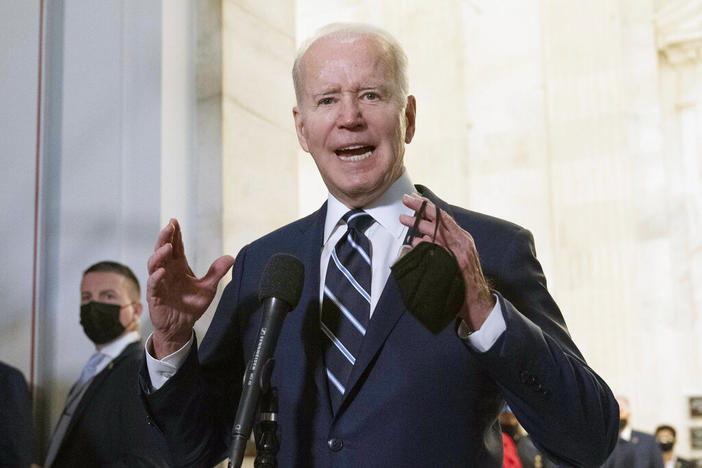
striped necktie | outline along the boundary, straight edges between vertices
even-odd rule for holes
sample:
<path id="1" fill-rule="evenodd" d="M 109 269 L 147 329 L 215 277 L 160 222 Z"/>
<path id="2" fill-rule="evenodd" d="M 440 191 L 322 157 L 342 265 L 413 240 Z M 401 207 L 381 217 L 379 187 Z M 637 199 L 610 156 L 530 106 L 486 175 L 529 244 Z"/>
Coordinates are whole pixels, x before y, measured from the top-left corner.
<path id="1" fill-rule="evenodd" d="M 369 239 L 363 233 L 373 222 L 373 218 L 362 210 L 356 209 L 346 213 L 343 218 L 348 227 L 348 231 L 337 243 L 332 251 L 327 269 L 322 306 L 320 326 L 327 339 L 325 343 L 325 365 L 333 408 L 337 409 L 346 391 L 346 384 L 359 351 L 369 321 L 371 296 L 371 255 Z"/>

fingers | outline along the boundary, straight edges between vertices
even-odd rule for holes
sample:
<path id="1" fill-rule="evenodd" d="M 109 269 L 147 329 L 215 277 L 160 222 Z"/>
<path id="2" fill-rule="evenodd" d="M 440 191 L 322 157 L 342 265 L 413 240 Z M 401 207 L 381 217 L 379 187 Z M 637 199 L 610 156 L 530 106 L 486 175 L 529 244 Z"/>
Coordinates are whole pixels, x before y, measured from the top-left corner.
<path id="1" fill-rule="evenodd" d="M 412 194 L 404 194 L 403 197 L 403 203 L 407 206 L 415 211 L 419 210 L 423 201 L 427 202 L 423 215 L 423 218 L 432 221 L 436 220 L 436 207 L 433 202 L 424 197 L 418 195 Z"/>
<path id="2" fill-rule="evenodd" d="M 185 256 L 184 246 L 182 236 L 182 231 L 177 220 L 172 218 L 170 222 L 174 223 L 174 231 L 172 243 L 173 245 L 173 254 L 174 258 L 184 258 Z"/>
<path id="3" fill-rule="evenodd" d="M 224 255 L 213 262 L 205 276 L 201 280 L 211 286 L 216 287 L 217 284 L 232 266 L 235 260 L 231 255 Z"/>
<path id="4" fill-rule="evenodd" d="M 435 222 L 438 209 L 430 200 L 414 194 L 410 195 L 403 195 L 403 203 L 408 207 L 415 210 L 414 216 L 404 215 L 400 215 L 400 222 L 412 229 L 416 226 L 416 230 L 412 245 L 414 246 L 422 242 L 431 241 L 443 246 L 448 247 L 443 239 L 442 230 L 446 227 L 445 218 L 449 217 L 444 214 L 441 218 L 438 230 Z M 422 213 L 419 223 L 416 222 L 416 217 L 418 210 Z M 426 205 L 422 211 L 421 207 L 426 201 Z"/>
<path id="5" fill-rule="evenodd" d="M 172 242 L 173 234 L 177 225 L 177 220 L 172 218 L 169 222 L 160 232 L 155 245 L 154 249 L 155 251 L 164 245 Z"/>
<path id="6" fill-rule="evenodd" d="M 420 220 L 417 227 L 418 232 L 422 235 L 426 235 L 432 237 L 434 233 L 435 229 L 435 225 L 433 221 L 424 220 Z M 415 223 L 416 218 L 414 216 L 404 215 L 400 215 L 400 222 L 405 225 L 409 227 L 413 227 Z"/>
<path id="7" fill-rule="evenodd" d="M 171 243 L 166 243 L 155 250 L 155 251 L 149 258 L 147 264 L 147 270 L 149 275 L 153 274 L 156 269 L 164 267 L 168 261 L 172 258 L 172 251 L 173 247 Z"/>
<path id="8" fill-rule="evenodd" d="M 147 300 L 148 300 L 158 295 L 158 292 L 162 284 L 164 284 L 164 279 L 166 275 L 166 271 L 164 267 L 159 267 L 149 274 L 147 281 Z"/>

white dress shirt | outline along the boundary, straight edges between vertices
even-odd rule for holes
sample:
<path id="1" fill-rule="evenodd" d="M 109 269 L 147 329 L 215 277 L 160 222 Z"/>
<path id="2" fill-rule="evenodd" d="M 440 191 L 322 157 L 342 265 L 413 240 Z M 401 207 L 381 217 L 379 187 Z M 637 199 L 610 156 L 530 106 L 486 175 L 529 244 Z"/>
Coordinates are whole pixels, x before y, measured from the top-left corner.
<path id="1" fill-rule="evenodd" d="M 103 359 L 97 367 L 96 375 L 98 374 L 123 352 L 126 347 L 132 343 L 139 341 L 140 335 L 138 331 L 133 331 L 127 333 L 110 343 L 102 347 L 99 351 L 103 354 L 107 355 L 109 359 Z"/>

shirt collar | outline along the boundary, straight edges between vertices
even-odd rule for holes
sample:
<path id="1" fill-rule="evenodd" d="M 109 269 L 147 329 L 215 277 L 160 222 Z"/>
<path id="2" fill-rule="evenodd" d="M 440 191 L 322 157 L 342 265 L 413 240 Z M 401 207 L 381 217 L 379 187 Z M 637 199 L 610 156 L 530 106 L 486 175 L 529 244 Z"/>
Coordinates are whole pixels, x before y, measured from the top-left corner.
<path id="1" fill-rule="evenodd" d="M 378 198 L 363 208 L 378 223 L 397 238 L 403 236 L 405 226 L 399 222 L 399 214 L 413 214 L 412 210 L 403 204 L 402 199 L 403 195 L 417 193 L 405 169 L 400 177 Z M 327 203 L 327 211 L 325 223 L 323 243 L 326 243 L 340 222 L 344 214 L 349 211 L 349 208 L 329 193 Z"/>
<path id="2" fill-rule="evenodd" d="M 134 342 L 139 341 L 140 337 L 139 333 L 137 331 L 133 331 L 127 333 L 101 348 L 100 352 L 110 357 L 111 360 L 116 358 L 128 345 Z"/>
<path id="3" fill-rule="evenodd" d="M 632 432 L 632 428 L 630 426 L 626 426 L 620 433 L 619 437 L 624 440 L 627 441 L 631 441 Z"/>

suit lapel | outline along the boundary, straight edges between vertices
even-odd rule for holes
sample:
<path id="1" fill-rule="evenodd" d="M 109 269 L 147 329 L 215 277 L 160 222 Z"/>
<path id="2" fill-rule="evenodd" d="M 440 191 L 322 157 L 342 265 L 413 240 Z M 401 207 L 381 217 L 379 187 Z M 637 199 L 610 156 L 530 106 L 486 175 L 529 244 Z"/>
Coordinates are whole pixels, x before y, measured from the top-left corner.
<path id="1" fill-rule="evenodd" d="M 92 380 L 82 396 L 74 413 L 71 417 L 70 423 L 63 437 L 63 441 L 69 440 L 70 435 L 72 431 L 78 423 L 86 409 L 97 392 L 99 392 L 104 382 L 112 372 L 113 368 L 117 365 L 130 354 L 139 351 L 141 343 L 138 341 L 128 345 L 125 349 L 100 372 Z"/>
<path id="2" fill-rule="evenodd" d="M 355 389 L 364 373 L 371 364 L 392 330 L 400 318 L 406 311 L 398 288 L 392 274 L 389 278 L 372 316 L 365 336 L 362 342 L 361 348 L 346 385 L 347 390 L 341 403 L 339 409 L 345 406 L 346 402 L 355 394 Z"/>
<path id="3" fill-rule="evenodd" d="M 421 195 L 425 197 L 441 209 L 448 214 L 453 217 L 454 215 L 453 211 L 450 205 L 444 201 L 434 194 L 431 190 L 426 187 L 422 185 L 416 185 L 415 187 Z"/>
<path id="4" fill-rule="evenodd" d="M 306 279 L 300 303 L 305 307 L 303 319 L 303 341 L 307 361 L 314 374 L 313 379 L 319 395 L 323 401 L 328 402 L 329 413 L 331 417 L 331 402 L 328 391 L 325 368 L 322 350 L 321 333 L 319 324 L 320 310 L 319 296 L 320 292 L 320 255 L 323 244 L 323 237 L 327 205 L 325 202 L 319 211 L 312 215 L 310 223 L 303 225 L 300 232 L 301 236 L 299 245 L 303 246 L 301 253 L 301 260 L 307 267 L 305 274 Z"/>

